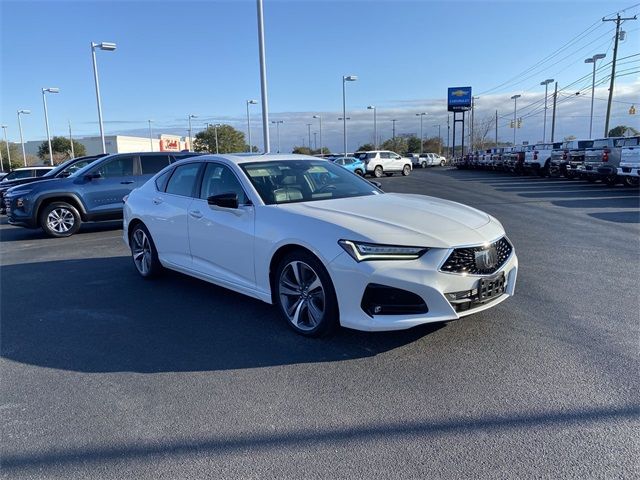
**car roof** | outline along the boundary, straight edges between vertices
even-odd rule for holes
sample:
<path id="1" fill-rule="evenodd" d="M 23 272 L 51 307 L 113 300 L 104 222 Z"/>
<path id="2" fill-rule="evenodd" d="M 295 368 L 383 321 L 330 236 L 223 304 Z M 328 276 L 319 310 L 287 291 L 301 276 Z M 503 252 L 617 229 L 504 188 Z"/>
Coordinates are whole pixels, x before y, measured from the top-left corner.
<path id="1" fill-rule="evenodd" d="M 298 160 L 328 161 L 329 160 L 308 155 L 296 154 L 250 154 L 211 154 L 201 155 L 196 158 L 199 160 L 210 160 L 223 159 L 236 164 L 277 161 Z M 195 158 L 191 157 L 184 160 L 195 160 Z"/>
<path id="2" fill-rule="evenodd" d="M 39 170 L 48 169 L 52 169 L 55 167 L 51 166 L 28 166 L 26 167 L 19 167 L 14 169 L 13 171 L 32 170 L 34 169 Z"/>

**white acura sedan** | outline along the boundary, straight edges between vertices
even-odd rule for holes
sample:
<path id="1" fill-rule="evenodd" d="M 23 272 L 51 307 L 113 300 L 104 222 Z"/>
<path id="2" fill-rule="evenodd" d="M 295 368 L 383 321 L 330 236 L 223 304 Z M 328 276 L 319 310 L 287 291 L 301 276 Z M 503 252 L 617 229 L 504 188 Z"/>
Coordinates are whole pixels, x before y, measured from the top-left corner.
<path id="1" fill-rule="evenodd" d="M 300 334 L 311 336 L 325 334 L 337 326 L 372 331 L 405 329 L 424 323 L 452 320 L 493 307 L 514 294 L 518 265 L 515 252 L 501 224 L 490 215 L 461 204 L 422 195 L 385 193 L 368 181 L 326 160 L 300 155 L 208 155 L 189 159 L 169 166 L 125 198 L 123 238 L 131 250 L 134 266 L 143 277 L 152 277 L 165 267 L 277 305 L 289 325 Z"/>

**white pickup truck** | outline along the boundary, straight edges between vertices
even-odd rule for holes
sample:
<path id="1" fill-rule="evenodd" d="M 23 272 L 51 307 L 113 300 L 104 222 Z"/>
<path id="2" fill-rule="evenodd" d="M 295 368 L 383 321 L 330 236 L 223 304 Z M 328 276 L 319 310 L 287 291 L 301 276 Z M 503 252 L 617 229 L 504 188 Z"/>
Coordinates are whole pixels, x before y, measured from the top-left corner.
<path id="1" fill-rule="evenodd" d="M 546 143 L 536 144 L 532 149 L 525 151 L 524 165 L 523 166 L 525 170 L 539 175 L 545 178 L 549 173 L 549 169 L 552 152 L 555 149 L 560 149 L 563 142 L 557 142 L 553 143 Z"/>
<path id="2" fill-rule="evenodd" d="M 619 167 L 617 169 L 617 173 L 622 179 L 624 184 L 630 186 L 638 186 L 640 179 L 640 136 L 636 136 L 617 140 L 617 145 L 621 146 L 621 154 Z"/>

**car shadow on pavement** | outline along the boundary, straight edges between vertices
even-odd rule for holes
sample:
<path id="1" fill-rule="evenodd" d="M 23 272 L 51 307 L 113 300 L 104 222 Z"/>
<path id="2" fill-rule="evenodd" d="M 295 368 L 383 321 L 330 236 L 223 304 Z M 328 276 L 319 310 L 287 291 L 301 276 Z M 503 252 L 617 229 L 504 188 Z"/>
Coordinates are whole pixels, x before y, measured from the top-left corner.
<path id="1" fill-rule="evenodd" d="M 594 218 L 601 220 L 618 223 L 633 224 L 640 224 L 640 212 L 636 211 L 620 211 L 618 212 L 597 212 L 589 213 L 588 215 Z"/>
<path id="2" fill-rule="evenodd" d="M 9 265 L 1 267 L 1 356 L 10 360 L 43 367 L 86 372 L 143 372 L 206 371 L 251 368 L 298 363 L 339 361 L 373 356 L 409 343 L 442 328 L 444 324 L 431 324 L 404 331 L 374 334 L 341 329 L 333 336 L 321 339 L 311 339 L 300 336 L 289 329 L 275 308 L 262 302 L 178 273 L 168 272 L 156 280 L 145 280 L 138 276 L 128 256 Z"/>
<path id="3" fill-rule="evenodd" d="M 0 242 L 10 242 L 30 240 L 50 239 L 40 228 L 34 229 L 14 226 L 10 226 L 5 216 L 0 223 L 0 225 L 8 225 L 0 230 Z M 113 230 L 122 229 L 122 220 L 117 220 L 113 221 L 109 221 L 83 224 L 75 236 L 92 233 Z"/>

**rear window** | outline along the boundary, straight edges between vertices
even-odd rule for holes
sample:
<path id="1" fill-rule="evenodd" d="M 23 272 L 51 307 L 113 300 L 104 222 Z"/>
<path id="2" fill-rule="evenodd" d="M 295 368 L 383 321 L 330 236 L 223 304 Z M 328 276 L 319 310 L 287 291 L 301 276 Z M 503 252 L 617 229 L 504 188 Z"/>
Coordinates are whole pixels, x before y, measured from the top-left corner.
<path id="1" fill-rule="evenodd" d="M 607 139 L 601 139 L 599 140 L 594 140 L 592 148 L 604 148 L 609 146 L 609 140 Z"/>
<path id="2" fill-rule="evenodd" d="M 166 187 L 166 193 L 183 196 L 193 196 L 194 187 L 200 165 L 200 163 L 189 163 L 183 165 L 177 166 Z"/>
<path id="3" fill-rule="evenodd" d="M 169 156 L 165 154 L 163 155 L 141 155 L 140 159 L 141 163 L 141 169 L 143 175 L 154 174 L 160 171 L 165 167 L 169 165 Z"/>
<path id="4" fill-rule="evenodd" d="M 617 147 L 628 146 L 638 146 L 640 137 L 628 137 L 630 138 L 625 138 L 616 140 L 615 144 Z"/>
<path id="5" fill-rule="evenodd" d="M 581 149 L 586 148 L 590 148 L 593 146 L 594 142 L 593 140 L 587 140 L 585 141 L 580 141 L 578 142 L 578 146 L 577 148 Z"/>
<path id="6" fill-rule="evenodd" d="M 376 153 L 372 152 L 355 152 L 354 157 L 360 160 L 370 159 L 376 157 Z"/>

